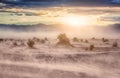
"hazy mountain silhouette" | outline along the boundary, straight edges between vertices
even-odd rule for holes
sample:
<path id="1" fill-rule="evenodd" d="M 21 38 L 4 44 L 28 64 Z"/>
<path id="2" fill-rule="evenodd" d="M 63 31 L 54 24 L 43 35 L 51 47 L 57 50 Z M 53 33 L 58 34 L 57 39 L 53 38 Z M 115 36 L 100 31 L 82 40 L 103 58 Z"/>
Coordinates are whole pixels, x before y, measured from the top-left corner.
<path id="1" fill-rule="evenodd" d="M 0 29 L 3 30 L 17 31 L 21 32 L 30 31 L 49 31 L 54 30 L 54 27 L 49 25 L 42 24 L 30 25 L 22 25 L 8 24 L 0 24 Z"/>
<path id="2" fill-rule="evenodd" d="M 120 23 L 116 23 L 118 24 L 114 24 L 109 27 L 114 31 L 120 32 Z"/>
<path id="3" fill-rule="evenodd" d="M 41 32 L 41 31 L 46 33 L 47 32 L 51 33 L 54 32 L 60 32 L 58 31 L 63 32 L 69 32 L 74 33 L 74 31 L 75 31 L 82 34 L 79 35 L 87 35 L 85 36 L 90 35 L 99 35 L 97 36 L 101 35 L 101 36 L 103 35 L 108 36 L 108 35 L 112 36 L 117 35 L 120 33 L 120 24 L 114 24 L 107 26 L 87 26 L 80 28 L 74 28 L 76 27 L 71 28 L 70 26 L 66 26 L 62 25 L 64 26 L 60 25 L 47 25 L 43 24 L 31 25 L 17 25 L 13 24 L 15 25 L 4 24 L 0 24 L 0 31 L 10 31 L 25 32 Z"/>

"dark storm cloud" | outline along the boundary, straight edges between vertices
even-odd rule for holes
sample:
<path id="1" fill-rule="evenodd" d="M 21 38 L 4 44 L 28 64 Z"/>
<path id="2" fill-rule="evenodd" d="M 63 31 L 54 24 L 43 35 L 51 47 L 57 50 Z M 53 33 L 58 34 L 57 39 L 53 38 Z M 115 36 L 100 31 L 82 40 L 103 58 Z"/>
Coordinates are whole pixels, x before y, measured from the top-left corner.
<path id="1" fill-rule="evenodd" d="M 0 0 L 0 1 L 8 4 L 12 4 L 17 5 L 15 4 L 20 5 L 36 5 L 38 6 L 47 5 L 45 6 L 49 5 L 47 6 L 52 5 L 60 5 L 61 4 L 66 5 L 81 6 L 111 6 L 115 5 L 116 6 L 120 6 L 120 0 Z"/>

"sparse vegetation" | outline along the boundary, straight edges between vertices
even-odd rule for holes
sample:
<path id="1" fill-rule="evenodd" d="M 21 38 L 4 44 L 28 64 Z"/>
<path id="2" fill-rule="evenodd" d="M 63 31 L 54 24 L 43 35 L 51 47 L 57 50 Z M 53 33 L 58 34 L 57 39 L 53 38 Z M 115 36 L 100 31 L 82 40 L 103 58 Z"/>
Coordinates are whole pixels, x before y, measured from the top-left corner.
<path id="1" fill-rule="evenodd" d="M 93 37 L 92 40 L 95 40 L 97 38 Z"/>
<path id="2" fill-rule="evenodd" d="M 73 47 L 72 43 L 71 45 L 69 38 L 65 35 L 67 34 L 59 34 L 57 38 L 59 40 L 57 44 L 57 45 L 61 45 L 72 46 Z"/>
<path id="3" fill-rule="evenodd" d="M 95 48 L 93 44 L 89 46 L 89 50 L 91 51 Z"/>
<path id="4" fill-rule="evenodd" d="M 48 41 L 48 38 L 46 36 L 44 40 L 47 41 Z"/>
<path id="5" fill-rule="evenodd" d="M 58 43 L 59 41 L 61 45 L 62 43 L 62 47 L 55 47 L 54 44 L 55 44 L 57 40 L 55 39 L 49 39 L 48 43 L 40 45 L 40 41 L 38 42 L 35 40 L 32 39 L 34 38 L 27 40 L 26 39 L 22 40 L 14 39 L 11 41 L 10 42 L 8 38 L 7 41 L 5 41 L 0 43 L 0 55 L 1 65 L 0 63 L 1 69 L 0 67 L 2 74 L 2 78 L 4 74 L 4 78 L 20 78 L 26 77 L 35 78 L 34 74 L 36 74 L 36 78 L 37 77 L 41 77 L 50 78 L 48 77 L 54 78 L 58 78 L 55 76 L 59 74 L 60 78 L 95 78 L 114 78 L 114 73 L 115 75 L 115 77 L 118 78 L 120 77 L 118 68 L 120 67 L 120 60 L 118 60 L 120 57 L 120 55 L 119 48 L 112 48 L 114 47 L 118 47 L 119 45 L 119 40 L 115 40 L 111 39 L 110 38 L 109 45 L 106 45 L 107 42 L 103 44 L 101 40 L 102 39 L 97 39 L 94 41 L 90 39 L 87 39 L 90 42 L 88 43 L 83 42 L 86 40 L 86 39 L 80 39 L 84 41 L 82 42 L 78 42 L 72 43 L 72 45 L 76 46 L 73 48 L 69 48 L 63 47 L 64 45 L 71 46 L 71 45 L 69 38 L 64 34 L 58 36 Z M 14 45 L 19 45 L 16 47 L 14 46 L 12 47 L 7 44 Z M 47 42 L 45 38 L 39 40 L 43 41 L 42 40 Z M 22 44 L 25 45 L 31 48 L 27 48 L 24 46 L 22 46 Z M 29 76 L 24 75 L 24 73 L 28 73 Z M 106 73 L 108 74 L 104 76 L 104 73 Z M 79 69 L 77 71 L 77 73 L 75 69 Z M 2 72 L 2 70 L 5 70 L 5 72 Z M 22 73 L 23 73 L 23 75 L 19 75 Z M 118 71 L 113 71 L 113 70 L 117 70 Z M 97 72 L 98 73 L 93 73 L 93 72 Z M 37 76 L 38 73 L 39 76 Z M 18 71 L 17 73 L 15 72 Z M 82 72 L 84 73 L 79 73 Z M 37 50 L 36 48 L 37 46 Z M 47 70 L 46 68 L 47 66 Z M 69 69 L 70 67 L 70 71 Z M 45 76 L 44 74 L 45 72 Z"/>
<path id="6" fill-rule="evenodd" d="M 33 37 L 33 41 L 38 42 L 40 41 L 40 39 L 36 37 Z"/>
<path id="7" fill-rule="evenodd" d="M 83 42 L 83 39 L 80 39 L 81 42 Z"/>
<path id="8" fill-rule="evenodd" d="M 115 41 L 112 45 L 112 47 L 118 47 L 118 43 L 116 42 Z"/>
<path id="9" fill-rule="evenodd" d="M 109 42 L 109 40 L 108 39 L 102 38 L 102 41 L 105 42 Z"/>
<path id="10" fill-rule="evenodd" d="M 89 43 L 89 41 L 87 40 L 83 41 L 86 43 Z"/>
<path id="11" fill-rule="evenodd" d="M 0 38 L 0 42 L 4 41 L 4 39 Z"/>
<path id="12" fill-rule="evenodd" d="M 41 39 L 40 42 L 41 43 L 43 44 L 47 41 L 45 39 Z"/>
<path id="13" fill-rule="evenodd" d="M 79 39 L 76 37 L 74 37 L 73 40 L 73 42 L 79 42 Z"/>
<path id="14" fill-rule="evenodd" d="M 30 48 L 34 48 L 34 46 L 35 42 L 33 40 L 29 39 L 27 43 L 28 47 Z"/>
<path id="15" fill-rule="evenodd" d="M 13 46 L 17 46 L 18 45 L 17 42 L 13 42 Z"/>

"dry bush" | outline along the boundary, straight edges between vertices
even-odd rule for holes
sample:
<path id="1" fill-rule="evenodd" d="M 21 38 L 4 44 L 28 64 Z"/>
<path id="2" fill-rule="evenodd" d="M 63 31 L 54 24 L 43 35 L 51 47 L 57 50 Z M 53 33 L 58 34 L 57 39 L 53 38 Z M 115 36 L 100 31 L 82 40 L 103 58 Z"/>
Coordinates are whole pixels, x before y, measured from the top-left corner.
<path id="1" fill-rule="evenodd" d="M 76 37 L 74 37 L 73 40 L 73 42 L 79 42 L 79 39 Z"/>
<path id="2" fill-rule="evenodd" d="M 32 40 L 36 42 L 39 42 L 41 40 L 39 38 L 35 37 L 34 36 Z"/>
<path id="3" fill-rule="evenodd" d="M 109 40 L 108 39 L 102 38 L 102 41 L 105 42 L 109 42 Z"/>
<path id="4" fill-rule="evenodd" d="M 90 39 L 94 40 L 97 38 L 94 37 Z"/>
<path id="5" fill-rule="evenodd" d="M 34 48 L 34 46 L 35 42 L 33 40 L 29 39 L 27 43 L 28 47 L 30 48 Z"/>
<path id="6" fill-rule="evenodd" d="M 80 39 L 81 42 L 83 42 L 83 39 Z"/>
<path id="7" fill-rule="evenodd" d="M 13 46 L 18 46 L 17 42 L 13 42 Z"/>
<path id="8" fill-rule="evenodd" d="M 112 45 L 112 47 L 118 47 L 118 43 L 116 42 L 115 41 Z"/>
<path id="9" fill-rule="evenodd" d="M 0 38 L 0 42 L 4 41 L 4 39 Z"/>
<path id="10" fill-rule="evenodd" d="M 46 36 L 45 38 L 40 40 L 40 43 L 44 44 L 45 43 L 49 40 L 48 39 Z"/>
<path id="11" fill-rule="evenodd" d="M 87 40 L 83 41 L 86 43 L 89 43 L 89 41 Z"/>
<path id="12" fill-rule="evenodd" d="M 58 38 L 59 41 L 58 41 L 57 45 L 61 45 L 72 46 L 73 47 L 72 43 L 71 45 L 69 38 L 65 35 L 67 34 L 59 34 L 57 38 Z"/>
<path id="13" fill-rule="evenodd" d="M 48 38 L 46 36 L 44 40 L 47 41 L 48 41 Z"/>
<path id="14" fill-rule="evenodd" d="M 41 39 L 40 42 L 41 43 L 43 44 L 47 41 L 45 39 Z"/>
<path id="15" fill-rule="evenodd" d="M 89 46 L 89 50 L 91 51 L 95 48 L 93 44 Z"/>

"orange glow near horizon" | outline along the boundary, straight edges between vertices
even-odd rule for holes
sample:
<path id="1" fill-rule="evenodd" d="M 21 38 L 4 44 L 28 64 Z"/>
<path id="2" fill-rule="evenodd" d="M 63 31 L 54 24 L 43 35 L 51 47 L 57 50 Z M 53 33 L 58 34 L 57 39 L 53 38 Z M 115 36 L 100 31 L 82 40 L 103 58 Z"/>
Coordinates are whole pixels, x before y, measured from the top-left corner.
<path id="1" fill-rule="evenodd" d="M 65 25 L 76 27 L 80 27 L 89 25 L 91 22 L 91 25 L 95 23 L 96 23 L 95 20 L 96 19 L 90 18 L 87 16 L 83 16 L 71 15 L 67 15 L 69 16 L 64 16 L 62 19 L 62 23 Z M 94 20 L 94 23 L 93 22 Z"/>
<path id="2" fill-rule="evenodd" d="M 67 26 L 77 27 L 86 26 L 108 26 L 115 23 L 119 23 L 120 22 L 115 20 L 116 17 L 119 17 L 120 11 L 119 12 L 120 8 L 118 7 L 91 7 L 93 8 L 89 7 L 50 7 L 48 8 L 39 8 L 41 9 L 37 8 L 38 9 L 30 8 L 31 9 L 27 8 L 2 8 L 3 12 L 0 12 L 1 17 L 0 18 L 0 24 L 10 24 L 27 25 L 32 25 L 42 23 L 42 24 L 51 25 L 63 24 Z M 21 14 L 23 15 L 18 15 Z M 114 16 L 115 18 L 113 18 Z"/>

